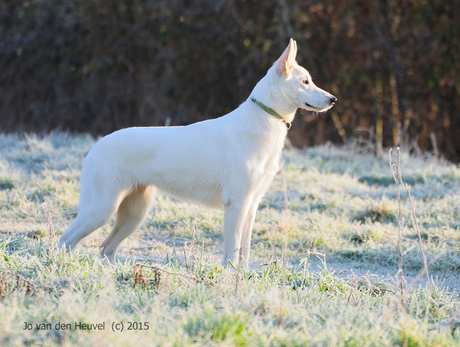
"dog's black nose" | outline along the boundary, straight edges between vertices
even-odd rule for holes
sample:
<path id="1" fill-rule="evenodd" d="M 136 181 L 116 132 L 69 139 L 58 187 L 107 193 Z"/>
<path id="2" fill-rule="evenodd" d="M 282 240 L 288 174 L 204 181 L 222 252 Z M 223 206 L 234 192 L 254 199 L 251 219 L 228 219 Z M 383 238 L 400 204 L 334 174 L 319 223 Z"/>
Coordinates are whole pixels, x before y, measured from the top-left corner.
<path id="1" fill-rule="evenodd" d="M 331 99 L 331 104 L 334 104 L 337 100 L 338 99 L 334 96 L 332 96 Z"/>

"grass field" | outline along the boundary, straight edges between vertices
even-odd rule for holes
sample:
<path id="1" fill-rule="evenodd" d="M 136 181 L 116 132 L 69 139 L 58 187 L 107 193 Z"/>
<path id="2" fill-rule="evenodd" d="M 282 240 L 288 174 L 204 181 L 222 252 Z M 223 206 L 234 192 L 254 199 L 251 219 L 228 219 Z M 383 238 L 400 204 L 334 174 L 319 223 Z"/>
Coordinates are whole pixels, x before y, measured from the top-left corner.
<path id="1" fill-rule="evenodd" d="M 405 295 L 400 294 L 398 278 L 398 207 L 397 192 L 386 154 L 383 158 L 355 154 L 349 149 L 324 146 L 306 150 L 285 151 L 284 156 L 288 198 L 286 218 L 282 178 L 279 173 L 259 209 L 253 233 L 250 270 L 225 269 L 220 266 L 223 212 L 188 204 L 164 195 L 159 195 L 155 206 L 143 226 L 121 245 L 116 266 L 112 266 L 98 256 L 98 247 L 110 230 L 110 225 L 86 238 L 75 252 L 68 254 L 57 250 L 57 241 L 78 211 L 79 179 L 82 160 L 95 141 L 90 136 L 73 136 L 56 133 L 44 138 L 0 134 L 0 345 L 89 346 L 123 345 L 138 346 L 412 346 L 460 346 L 460 333 L 454 329 L 460 325 L 460 168 L 434 158 L 412 158 L 404 152 L 400 163 L 403 179 L 410 184 L 424 249 L 430 264 L 431 288 L 425 289 L 425 279 L 419 275 L 424 268 L 406 191 L 402 192 L 402 242 L 404 274 L 407 282 Z M 288 233 L 286 281 L 283 289 L 282 258 L 285 227 Z M 150 267 L 135 267 L 139 262 Z"/>

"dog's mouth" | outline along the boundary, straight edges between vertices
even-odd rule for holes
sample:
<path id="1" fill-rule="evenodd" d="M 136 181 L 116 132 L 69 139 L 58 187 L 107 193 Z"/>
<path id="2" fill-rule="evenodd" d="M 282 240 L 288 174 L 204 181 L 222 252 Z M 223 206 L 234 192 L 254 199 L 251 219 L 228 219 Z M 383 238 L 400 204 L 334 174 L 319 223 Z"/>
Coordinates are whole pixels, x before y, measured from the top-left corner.
<path id="1" fill-rule="evenodd" d="M 334 105 L 331 105 L 321 108 L 316 107 L 310 104 L 305 102 L 306 110 L 310 111 L 319 112 L 323 112 L 331 108 Z"/>

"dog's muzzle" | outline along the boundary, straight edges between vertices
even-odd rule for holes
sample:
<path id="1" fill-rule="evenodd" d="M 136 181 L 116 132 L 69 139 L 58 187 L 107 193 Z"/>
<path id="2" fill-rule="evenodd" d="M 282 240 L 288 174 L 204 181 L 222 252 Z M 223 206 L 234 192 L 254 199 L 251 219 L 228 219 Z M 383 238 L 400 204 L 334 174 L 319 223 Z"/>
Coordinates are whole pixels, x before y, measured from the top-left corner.
<path id="1" fill-rule="evenodd" d="M 336 103 L 337 99 L 335 96 L 331 96 L 328 101 L 326 98 L 320 105 L 316 106 L 314 106 L 310 104 L 305 102 L 305 106 L 310 108 L 314 110 L 311 111 L 320 112 L 324 111 L 330 108 Z"/>

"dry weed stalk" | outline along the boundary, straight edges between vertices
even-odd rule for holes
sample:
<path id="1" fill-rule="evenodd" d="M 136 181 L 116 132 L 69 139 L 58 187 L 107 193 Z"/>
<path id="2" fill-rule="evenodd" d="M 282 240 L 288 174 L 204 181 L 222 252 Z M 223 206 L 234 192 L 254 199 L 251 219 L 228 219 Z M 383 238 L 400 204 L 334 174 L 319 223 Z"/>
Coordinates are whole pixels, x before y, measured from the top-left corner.
<path id="1" fill-rule="evenodd" d="M 406 184 L 405 183 L 406 190 L 407 190 L 413 218 L 418 237 L 421 252 L 425 271 L 427 280 L 427 289 L 429 293 L 430 291 L 430 282 L 428 268 L 426 257 L 424 252 L 423 247 L 420 231 L 418 224 L 418 220 L 417 220 L 414 207 L 412 201 L 410 191 L 410 187 Z"/>
<path id="2" fill-rule="evenodd" d="M 134 288 L 138 284 L 145 286 L 147 286 L 148 282 L 154 282 L 155 286 L 159 288 L 161 280 L 161 273 L 165 273 L 171 275 L 177 276 L 183 280 L 185 280 L 188 284 L 192 284 L 189 280 L 199 283 L 203 283 L 204 282 L 209 285 L 214 285 L 214 283 L 207 281 L 203 281 L 199 279 L 194 276 L 189 276 L 182 274 L 168 271 L 161 268 L 157 266 L 152 266 L 138 263 L 134 265 L 134 272 L 133 274 L 135 282 L 134 283 Z M 143 267 L 154 269 L 154 278 L 145 278 L 142 272 Z"/>
<path id="3" fill-rule="evenodd" d="M 417 276 L 415 276 L 411 283 L 410 283 L 408 287 L 409 289 L 413 287 L 423 276 L 426 272 L 427 269 L 442 256 L 445 254 L 445 251 L 441 251 L 435 255 L 431 258 L 429 263 L 426 264 L 426 268 L 424 265 L 424 267 L 419 273 Z M 428 280 L 427 287 L 429 291 L 430 289 L 430 284 Z"/>
<path id="4" fill-rule="evenodd" d="M 420 279 L 424 272 L 427 280 L 426 287 L 429 293 L 430 291 L 430 281 L 428 268 L 429 268 L 425 254 L 423 249 L 423 245 L 420 230 L 416 216 L 415 209 L 412 200 L 409 185 L 403 182 L 400 167 L 400 149 L 401 148 L 397 147 L 397 152 L 396 175 L 394 169 L 395 164 L 392 164 L 391 157 L 392 149 L 390 149 L 389 154 L 390 167 L 394 178 L 397 185 L 398 193 L 399 210 L 398 221 L 398 241 L 400 256 L 400 266 L 399 271 L 401 275 L 401 292 L 403 285 L 402 266 L 401 233 L 402 224 L 401 221 L 401 210 L 400 185 L 403 185 L 406 189 L 408 196 L 410 204 L 412 216 L 417 234 L 423 262 L 424 266 L 424 269 L 411 283 L 409 287 L 410 288 Z"/>
<path id="5" fill-rule="evenodd" d="M 134 279 L 134 283 L 133 288 L 135 288 L 137 284 L 139 284 L 145 287 L 147 287 L 148 283 L 145 279 L 145 278 L 142 272 L 142 268 L 138 268 L 141 267 L 137 263 L 134 267 L 134 271 L 133 275 Z"/>
<path id="6" fill-rule="evenodd" d="M 158 268 L 156 269 L 155 269 L 153 281 L 158 291 L 161 281 L 161 273 Z M 145 280 L 149 280 L 151 279 L 147 279 Z"/>
<path id="7" fill-rule="evenodd" d="M 241 268 L 242 260 L 242 248 L 241 246 L 239 250 L 237 250 L 239 253 L 239 257 L 237 270 L 235 282 L 235 295 L 237 295 L 239 287 L 240 277 Z"/>
<path id="8" fill-rule="evenodd" d="M 188 261 L 187 256 L 186 248 L 186 244 L 185 242 L 183 246 L 184 254 L 185 262 L 187 271 L 189 271 Z"/>
<path id="9" fill-rule="evenodd" d="M 307 262 L 308 264 L 308 259 L 313 255 L 317 257 L 324 265 L 327 270 L 326 259 L 326 254 L 312 251 L 308 250 L 305 256 L 305 257 L 300 260 L 300 266 L 303 266 L 303 276 L 305 277 Z"/>
<path id="10" fill-rule="evenodd" d="M 4 297 L 8 291 L 15 292 L 15 291 L 20 292 L 24 292 L 25 295 L 33 295 L 43 290 L 42 288 L 30 282 L 20 275 L 18 275 L 6 270 L 2 274 L 0 278 L 0 299 Z"/>
<path id="11" fill-rule="evenodd" d="M 191 253 L 191 257 L 187 257 L 187 249 L 186 244 L 185 242 L 183 246 L 185 261 L 185 263 L 187 271 L 194 271 L 196 263 L 195 253 L 194 251 L 195 245 L 196 223 L 197 209 L 195 208 L 194 216 L 192 219 L 192 238 Z M 189 259 L 190 261 L 190 266 L 189 263 Z"/>
<path id="12" fill-rule="evenodd" d="M 283 252 L 282 261 L 282 292 L 280 304 L 280 318 L 277 326 L 281 326 L 282 322 L 283 314 L 283 304 L 286 286 L 286 278 L 287 256 L 288 232 L 288 203 L 287 188 L 287 184 L 284 169 L 284 161 L 283 161 L 280 168 L 282 179 L 283 184 L 284 200 L 285 204 L 284 215 L 284 221 L 283 219 L 284 224 L 283 228 L 284 236 Z"/>
<path id="13" fill-rule="evenodd" d="M 192 255 L 193 261 L 192 265 L 194 269 L 196 261 L 194 250 L 195 246 L 196 222 L 197 214 L 197 209 L 195 206 L 194 215 L 192 226 Z"/>
<path id="14" fill-rule="evenodd" d="M 360 306 L 361 302 L 358 293 L 359 281 L 361 280 L 366 282 L 367 286 L 367 295 L 369 296 L 374 287 L 370 281 L 366 276 L 360 276 L 354 278 L 351 284 L 350 293 L 347 300 L 347 304 L 352 304 L 356 307 Z"/>
<path id="15" fill-rule="evenodd" d="M 401 241 L 402 237 L 402 223 L 401 219 L 402 207 L 400 190 L 400 186 L 403 184 L 400 167 L 400 149 L 401 148 L 397 147 L 397 160 L 396 164 L 392 164 L 392 149 L 390 149 L 389 154 L 389 163 L 391 171 L 397 186 L 398 200 L 398 239 L 399 261 L 399 268 L 398 272 L 399 276 L 399 282 L 401 294 L 402 299 L 405 293 L 404 286 L 405 281 L 404 279 L 402 261 L 403 258 Z"/>
<path id="16" fill-rule="evenodd" d="M 55 233 L 51 217 L 51 215 L 45 203 L 46 214 L 47 216 L 47 222 L 49 229 L 49 236 L 48 247 L 47 252 L 50 253 L 53 241 L 54 241 Z"/>
<path id="17" fill-rule="evenodd" d="M 134 283 L 133 288 L 135 288 L 137 284 L 139 284 L 145 288 L 147 288 L 150 282 L 153 282 L 157 292 L 159 290 L 161 282 L 161 273 L 159 268 L 154 266 L 147 266 L 143 264 L 135 264 L 134 269 L 133 278 L 134 276 Z M 154 278 L 145 278 L 145 277 L 142 270 L 143 267 L 148 267 L 154 269 Z"/>
<path id="18" fill-rule="evenodd" d="M 63 175 L 61 172 L 60 179 L 61 185 L 63 189 L 63 191 L 66 195 L 67 192 L 64 185 L 63 179 Z"/>
<path id="19" fill-rule="evenodd" d="M 359 296 L 355 287 L 353 285 L 350 290 L 350 293 L 347 300 L 347 304 L 351 304 L 356 307 L 360 306 L 361 301 L 360 300 Z"/>
<path id="20" fill-rule="evenodd" d="M 259 265 L 259 269 L 265 266 L 269 266 L 273 265 L 275 269 L 277 265 L 277 260 L 276 260 L 272 262 Z"/>

